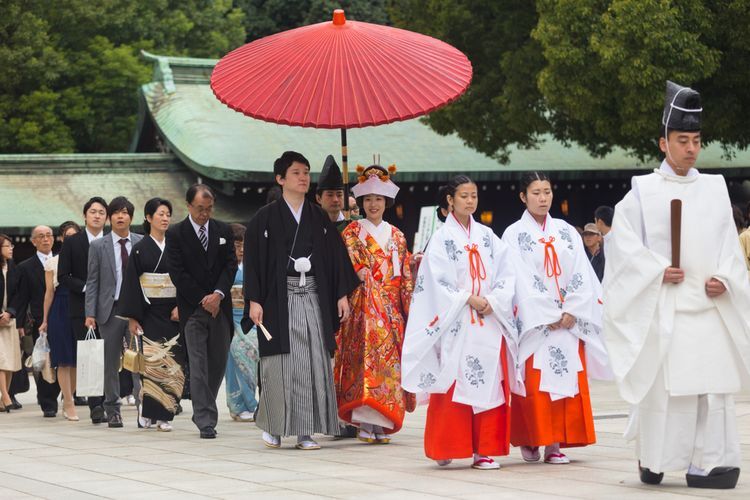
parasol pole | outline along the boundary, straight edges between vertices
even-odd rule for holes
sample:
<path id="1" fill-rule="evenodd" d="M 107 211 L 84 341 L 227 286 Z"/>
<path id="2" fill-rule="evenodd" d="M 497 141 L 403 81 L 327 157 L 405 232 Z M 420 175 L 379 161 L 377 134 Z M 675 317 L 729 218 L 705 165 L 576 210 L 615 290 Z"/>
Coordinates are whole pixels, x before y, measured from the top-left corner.
<path id="1" fill-rule="evenodd" d="M 342 172 L 344 187 L 344 216 L 348 219 L 350 210 L 349 203 L 349 183 L 348 160 L 347 139 L 346 128 L 341 128 L 341 145 L 342 167 Z"/>

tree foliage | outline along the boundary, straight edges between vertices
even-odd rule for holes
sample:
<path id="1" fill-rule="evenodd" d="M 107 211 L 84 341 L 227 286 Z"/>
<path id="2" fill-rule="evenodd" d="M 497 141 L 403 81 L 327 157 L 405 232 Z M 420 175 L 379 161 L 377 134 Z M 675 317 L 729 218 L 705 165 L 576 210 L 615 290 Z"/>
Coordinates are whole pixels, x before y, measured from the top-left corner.
<path id="1" fill-rule="evenodd" d="M 388 17 L 384 0 L 238 0 L 234 3 L 246 13 L 245 26 L 247 33 L 247 40 L 251 41 L 264 36 L 305 25 L 331 20 L 333 10 L 340 8 L 345 10 L 347 19 L 383 24 L 388 24 Z"/>
<path id="2" fill-rule="evenodd" d="M 7 153 L 35 152 L 39 153 L 124 151 L 133 132 L 137 107 L 136 92 L 139 85 L 149 80 L 151 66 L 138 56 L 141 49 L 174 55 L 218 57 L 242 43 L 245 35 L 243 12 L 228 0 L 141 0 L 124 2 L 116 0 L 2 0 L 3 15 L 0 19 L 0 63 L 4 69 L 0 82 L 0 151 Z"/>
<path id="3" fill-rule="evenodd" d="M 508 146 L 533 147 L 547 133 L 564 142 L 580 144 L 594 155 L 605 155 L 615 147 L 621 147 L 642 158 L 654 155 L 667 78 L 700 90 L 704 101 L 704 138 L 720 142 L 727 149 L 747 147 L 750 136 L 744 110 L 750 109 L 750 94 L 744 87 L 750 75 L 750 2 L 739 0 L 544 0 L 529 1 L 391 0 L 388 11 L 397 26 L 431 34 L 463 50 L 474 64 L 474 82 L 465 96 L 453 105 L 428 117 L 429 124 L 440 133 L 457 132 L 471 147 L 502 160 L 507 159 Z"/>

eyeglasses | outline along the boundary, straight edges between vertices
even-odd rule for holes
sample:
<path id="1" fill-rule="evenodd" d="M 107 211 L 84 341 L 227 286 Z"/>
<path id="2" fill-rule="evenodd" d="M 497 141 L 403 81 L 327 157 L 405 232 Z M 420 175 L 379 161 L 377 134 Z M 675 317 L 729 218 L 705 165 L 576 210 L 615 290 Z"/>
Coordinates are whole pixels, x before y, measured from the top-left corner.
<path id="1" fill-rule="evenodd" d="M 33 238 L 42 240 L 47 239 L 52 239 L 54 238 L 53 234 L 49 233 L 44 233 L 46 234 L 38 234 Z"/>

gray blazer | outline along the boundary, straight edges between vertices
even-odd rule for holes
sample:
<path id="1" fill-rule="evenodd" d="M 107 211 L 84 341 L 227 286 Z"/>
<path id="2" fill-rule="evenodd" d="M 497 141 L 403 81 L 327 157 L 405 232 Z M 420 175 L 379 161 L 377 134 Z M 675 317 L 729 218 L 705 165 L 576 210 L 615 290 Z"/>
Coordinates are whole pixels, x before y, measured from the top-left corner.
<path id="1" fill-rule="evenodd" d="M 92 241 L 89 248 L 88 263 L 88 270 L 85 291 L 85 317 L 94 317 L 99 324 L 104 323 L 109 319 L 114 305 L 116 288 L 116 263 L 114 253 L 114 245 L 110 234 L 105 234 L 102 238 Z M 130 232 L 131 248 L 141 240 L 143 236 Z"/>

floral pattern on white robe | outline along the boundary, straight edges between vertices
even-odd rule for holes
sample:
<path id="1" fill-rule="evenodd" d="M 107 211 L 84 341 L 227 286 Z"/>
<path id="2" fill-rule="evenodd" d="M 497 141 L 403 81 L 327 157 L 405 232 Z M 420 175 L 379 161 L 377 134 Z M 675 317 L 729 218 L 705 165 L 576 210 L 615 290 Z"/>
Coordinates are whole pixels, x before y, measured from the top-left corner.
<path id="1" fill-rule="evenodd" d="M 595 378 L 610 379 L 611 375 L 601 332 L 602 326 L 602 288 L 585 254 L 582 240 L 573 227 L 564 221 L 547 216 L 544 226 L 540 226 L 526 210 L 521 219 L 507 228 L 502 239 L 519 253 L 524 262 L 530 267 L 534 287 L 548 297 L 547 305 L 536 308 L 520 309 L 518 321 L 541 314 L 548 316 L 550 307 L 557 310 L 555 319 L 547 323 L 557 322 L 565 312 L 577 318 L 574 326 L 567 330 L 562 329 L 552 330 L 545 325 L 519 334 L 518 363 L 523 366 L 529 356 L 534 356 L 533 366 L 541 371 L 540 391 L 548 392 L 552 400 L 576 396 L 579 392 L 578 373 L 584 369 L 578 350 L 579 339 L 585 343 L 586 361 L 589 375 Z"/>
<path id="2" fill-rule="evenodd" d="M 520 261 L 500 239 L 488 228 L 471 219 L 468 231 L 451 215 L 442 227 L 433 234 L 421 262 L 412 298 L 402 354 L 402 385 L 406 390 L 416 393 L 446 393 L 455 382 L 453 401 L 473 406 L 475 413 L 501 406 L 505 401 L 501 383 L 503 379 L 502 362 L 509 362 L 513 368 L 518 338 L 514 307 L 517 285 L 516 274 Z M 466 303 L 472 293 L 486 297 L 493 309 L 492 315 L 482 318 Z M 508 360 L 501 360 L 502 339 L 506 341 Z"/>

